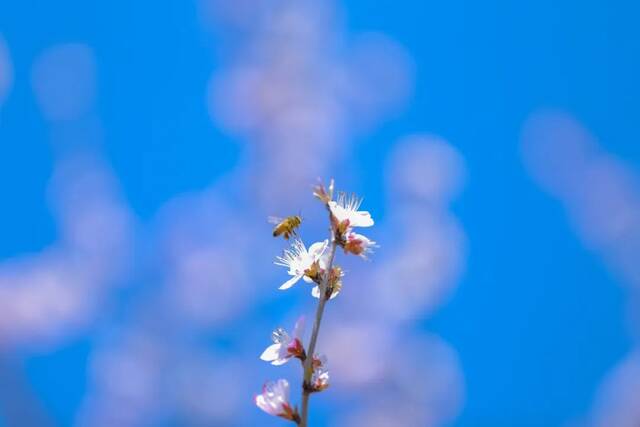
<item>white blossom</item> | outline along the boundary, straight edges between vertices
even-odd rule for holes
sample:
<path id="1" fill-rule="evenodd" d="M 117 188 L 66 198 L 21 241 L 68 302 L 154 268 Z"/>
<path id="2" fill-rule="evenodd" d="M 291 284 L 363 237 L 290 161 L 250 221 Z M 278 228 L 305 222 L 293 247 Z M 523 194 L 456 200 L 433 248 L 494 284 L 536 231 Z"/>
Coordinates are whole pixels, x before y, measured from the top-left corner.
<path id="1" fill-rule="evenodd" d="M 354 195 L 348 196 L 342 192 L 338 197 L 337 201 L 330 201 L 329 206 L 331 213 L 339 225 L 346 229 L 352 227 L 369 227 L 375 224 L 368 211 L 358 211 L 363 200 Z"/>
<path id="2" fill-rule="evenodd" d="M 328 240 L 312 244 L 308 251 L 301 240 L 296 239 L 293 243 L 290 249 L 285 250 L 283 257 L 277 257 L 276 265 L 284 266 L 288 268 L 288 274 L 293 277 L 286 282 L 278 289 L 283 290 L 290 288 L 302 278 L 309 283 L 313 281 L 310 277 L 306 276 L 313 264 L 317 262 L 326 250 L 328 244 Z"/>
<path id="3" fill-rule="evenodd" d="M 319 354 L 315 353 L 313 357 L 312 363 L 313 371 L 311 379 L 311 385 L 315 391 L 321 391 L 325 389 L 329 386 L 329 372 L 327 368 L 327 357 L 323 354 Z"/>
<path id="4" fill-rule="evenodd" d="M 286 363 L 290 358 L 295 357 L 304 358 L 304 347 L 302 343 L 301 338 L 304 328 L 304 318 L 300 317 L 295 325 L 293 337 L 288 334 L 283 328 L 278 328 L 272 332 L 272 339 L 274 343 L 265 349 L 265 350 L 259 358 L 276 366 Z"/>
<path id="5" fill-rule="evenodd" d="M 287 380 L 283 379 L 280 379 L 275 382 L 267 382 L 263 387 L 262 393 L 254 398 L 257 406 L 268 414 L 281 417 L 292 421 L 298 417 L 297 413 L 291 406 L 289 402 L 289 384 Z"/>
<path id="6" fill-rule="evenodd" d="M 318 368 L 314 369 L 311 380 L 311 384 L 314 390 L 319 391 L 326 389 L 329 385 L 329 373 L 327 369 L 323 367 Z"/>
<path id="7" fill-rule="evenodd" d="M 346 253 L 350 253 L 366 258 L 367 254 L 372 252 L 373 248 L 377 247 L 376 242 L 370 239 L 363 235 L 356 233 L 352 231 L 348 231 L 346 235 L 344 241 L 343 248 Z"/>

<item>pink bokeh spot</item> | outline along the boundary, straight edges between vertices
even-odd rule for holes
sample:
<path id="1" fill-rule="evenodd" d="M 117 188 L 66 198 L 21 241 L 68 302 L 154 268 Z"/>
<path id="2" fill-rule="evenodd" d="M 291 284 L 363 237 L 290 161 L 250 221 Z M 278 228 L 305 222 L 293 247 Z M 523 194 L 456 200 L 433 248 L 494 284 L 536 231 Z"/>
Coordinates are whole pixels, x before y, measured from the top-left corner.
<path id="1" fill-rule="evenodd" d="M 81 118 L 92 108 L 96 94 L 96 67 L 94 55 L 90 47 L 84 44 L 76 43 L 57 45 L 49 48 L 40 54 L 35 60 L 32 71 L 32 85 L 38 103 L 45 117 L 51 121 L 67 121 Z"/>
<path id="2" fill-rule="evenodd" d="M 0 105 L 2 105 L 4 101 L 7 97 L 11 87 L 13 83 L 13 69 L 12 65 L 8 46 L 1 34 L 0 37 Z"/>

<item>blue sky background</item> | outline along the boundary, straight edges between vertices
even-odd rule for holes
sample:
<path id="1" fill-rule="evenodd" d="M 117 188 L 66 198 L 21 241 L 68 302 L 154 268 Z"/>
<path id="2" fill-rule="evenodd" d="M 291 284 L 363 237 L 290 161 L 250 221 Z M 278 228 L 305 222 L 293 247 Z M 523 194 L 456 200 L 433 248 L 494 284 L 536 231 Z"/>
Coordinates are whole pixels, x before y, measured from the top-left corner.
<path id="1" fill-rule="evenodd" d="M 634 346 L 626 313 L 629 292 L 596 252 L 580 241 L 561 203 L 538 186 L 523 164 L 520 142 L 523 125 L 530 114 L 542 108 L 556 108 L 570 113 L 595 135 L 604 150 L 622 159 L 633 171 L 640 169 L 640 82 L 640 28 L 636 26 L 640 9 L 630 2 L 606 1 L 471 2 L 375 1 L 348 0 L 342 3 L 347 36 L 364 31 L 382 32 L 404 46 L 415 64 L 415 87 L 407 104 L 370 130 L 354 136 L 351 158 L 357 170 L 357 190 L 366 196 L 367 209 L 382 219 L 391 212 L 382 195 L 386 162 L 398 138 L 407 133 L 424 132 L 441 135 L 463 155 L 467 170 L 467 185 L 452 207 L 468 239 L 467 267 L 452 297 L 432 314 L 417 319 L 421 329 L 438 334 L 458 352 L 466 387 L 464 407 L 452 426 L 561 426 L 588 413 L 603 376 Z M 125 199 L 141 223 L 151 221 L 166 202 L 183 193 L 202 190 L 234 168 L 248 148 L 236 137 L 213 124 L 207 109 L 205 92 L 211 72 L 219 68 L 227 54 L 229 38 L 223 31 L 204 27 L 197 3 L 173 0 L 162 2 L 116 0 L 107 2 L 25 0 L 0 3 L 0 32 L 9 47 L 14 70 L 14 83 L 0 112 L 0 260 L 41 251 L 57 239 L 58 231 L 47 200 L 47 186 L 62 148 L 51 143 L 50 127 L 35 104 L 30 78 L 34 57 L 56 43 L 83 42 L 93 48 L 97 66 L 97 99 L 94 109 L 102 124 L 104 141 L 100 149 L 123 188 Z M 56 425 L 71 425 L 87 389 L 87 363 L 95 343 L 88 332 L 41 351 L 6 349 L 4 358 L 10 372 L 23 372 Z M 10 404 L 8 384 L 0 377 L 0 420 Z"/>

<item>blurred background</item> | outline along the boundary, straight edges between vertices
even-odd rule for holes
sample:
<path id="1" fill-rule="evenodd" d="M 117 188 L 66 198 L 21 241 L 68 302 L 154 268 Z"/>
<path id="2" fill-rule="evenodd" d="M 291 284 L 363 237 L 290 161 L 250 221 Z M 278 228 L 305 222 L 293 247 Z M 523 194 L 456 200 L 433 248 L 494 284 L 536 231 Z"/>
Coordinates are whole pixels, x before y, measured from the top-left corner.
<path id="1" fill-rule="evenodd" d="M 312 398 L 312 426 L 359 427 L 515 426 L 636 427 L 640 424 L 640 86 L 640 8 L 622 1 L 438 2 L 341 0 L 201 0 L 137 1 L 24 0 L 0 2 L 0 427 L 279 426 L 288 423 L 260 412 L 251 401 L 266 379 L 289 378 L 298 403 L 299 368 L 294 362 L 278 369 L 258 360 L 276 326 L 291 328 L 299 315 L 312 316 L 315 304 L 305 283 L 280 293 L 287 272 L 272 263 L 286 243 L 272 238 L 267 216 L 303 213 L 302 237 L 308 243 L 326 238 L 325 213 L 309 191 L 318 178 L 336 177 L 338 188 L 361 193 L 377 224 L 365 233 L 381 244 L 371 261 L 340 257 L 347 274 L 342 294 L 328 306 L 319 349 L 328 355 L 333 386 Z"/>

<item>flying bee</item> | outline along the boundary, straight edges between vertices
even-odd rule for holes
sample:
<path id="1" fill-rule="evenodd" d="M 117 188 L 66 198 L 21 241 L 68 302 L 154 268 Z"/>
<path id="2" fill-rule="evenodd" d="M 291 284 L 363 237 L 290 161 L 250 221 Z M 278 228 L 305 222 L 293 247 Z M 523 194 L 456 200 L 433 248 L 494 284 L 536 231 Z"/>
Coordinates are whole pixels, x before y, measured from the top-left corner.
<path id="1" fill-rule="evenodd" d="M 284 238 L 288 240 L 291 235 L 295 236 L 297 235 L 296 230 L 300 225 L 302 221 L 302 217 L 298 215 L 293 215 L 285 218 L 269 217 L 268 220 L 270 223 L 275 225 L 273 232 L 273 236 L 276 237 L 283 235 Z"/>

